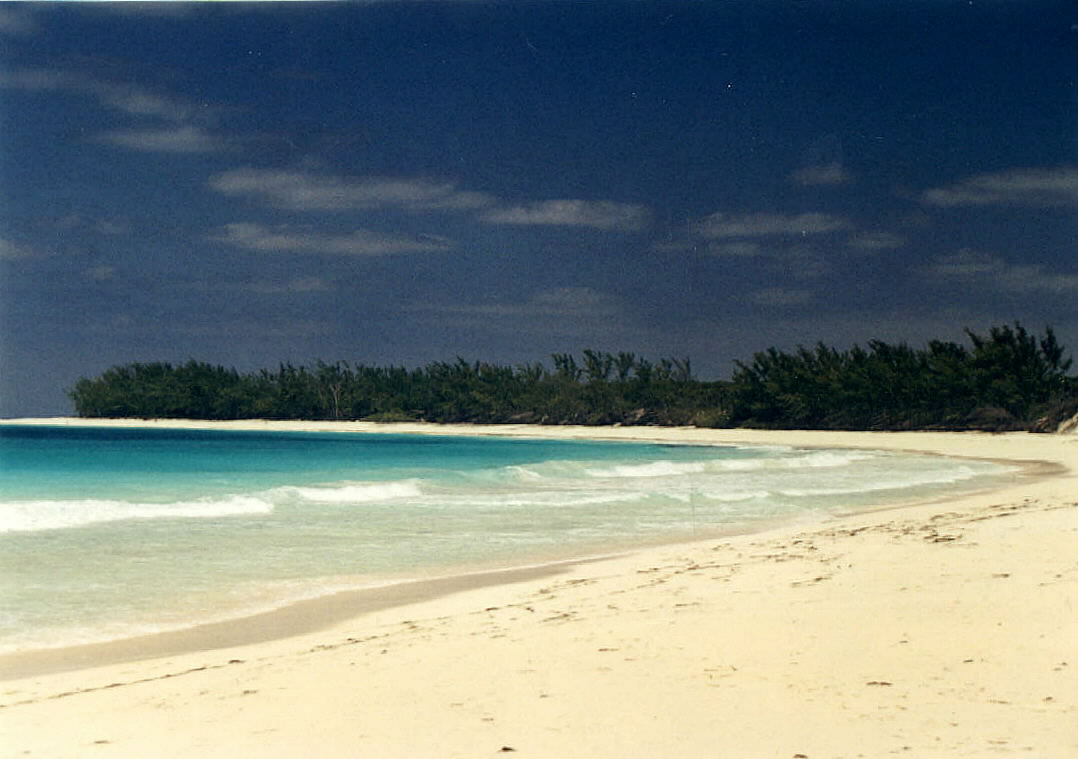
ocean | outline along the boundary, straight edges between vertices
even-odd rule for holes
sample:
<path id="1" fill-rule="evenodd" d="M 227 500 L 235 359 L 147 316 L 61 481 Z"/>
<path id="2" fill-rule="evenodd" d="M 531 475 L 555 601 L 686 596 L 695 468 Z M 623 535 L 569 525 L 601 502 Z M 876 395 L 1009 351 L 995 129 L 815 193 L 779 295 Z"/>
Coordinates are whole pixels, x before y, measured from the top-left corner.
<path id="1" fill-rule="evenodd" d="M 1012 471 L 995 463 L 879 451 L 685 445 L 482 437 L 320 432 L 314 433 L 0 425 L 0 653 L 117 639 L 239 617 L 340 591 L 497 566 L 518 566 L 617 551 L 643 544 L 755 529 L 784 520 L 820 520 L 832 514 L 982 487 Z"/>

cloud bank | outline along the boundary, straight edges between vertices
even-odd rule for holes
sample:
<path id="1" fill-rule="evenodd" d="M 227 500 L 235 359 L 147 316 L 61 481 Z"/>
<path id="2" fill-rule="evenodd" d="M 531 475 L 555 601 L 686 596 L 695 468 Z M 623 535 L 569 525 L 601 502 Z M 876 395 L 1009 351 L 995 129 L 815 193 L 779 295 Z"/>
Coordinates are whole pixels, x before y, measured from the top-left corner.
<path id="1" fill-rule="evenodd" d="M 275 208 L 302 211 L 332 211 L 392 208 L 415 212 L 432 211 L 467 211 L 485 207 L 494 203 L 493 198 L 483 193 L 461 190 L 452 182 L 410 178 L 374 177 L 345 177 L 299 171 L 240 168 L 217 174 L 210 179 L 210 187 L 220 193 L 233 196 L 249 197 Z"/>
<path id="2" fill-rule="evenodd" d="M 483 216 L 483 220 L 495 224 L 588 227 L 597 229 L 630 232 L 642 229 L 650 221 L 650 212 L 643 205 L 601 201 L 592 201 L 572 199 L 542 201 L 491 211 Z"/>
<path id="3" fill-rule="evenodd" d="M 155 92 L 131 83 L 113 81 L 73 71 L 32 67 L 0 71 L 0 86 L 32 92 L 63 92 L 93 97 L 103 106 L 132 116 L 158 118 L 177 123 L 181 123 L 207 114 L 207 109 L 185 100 Z"/>
<path id="4" fill-rule="evenodd" d="M 977 286 L 1010 293 L 1064 295 L 1078 292 L 1078 274 L 1064 274 L 1047 271 L 1042 265 L 1012 264 L 997 255 L 968 250 L 962 250 L 957 253 L 941 256 L 923 270 L 925 274 L 933 278 L 940 278 L 950 282 Z"/>
<path id="5" fill-rule="evenodd" d="M 849 229 L 854 225 L 844 217 L 822 213 L 806 213 L 790 215 L 770 213 L 736 214 L 718 212 L 707 217 L 699 224 L 697 230 L 700 235 L 709 239 L 716 239 L 740 237 L 799 236 L 822 234 Z"/>
<path id="6" fill-rule="evenodd" d="M 195 153 L 215 152 L 225 148 L 224 141 L 195 126 L 181 126 L 156 129 L 123 129 L 104 132 L 96 137 L 99 141 L 134 150 L 150 152 Z"/>
<path id="7" fill-rule="evenodd" d="M 827 164 L 810 166 L 797 170 L 790 175 L 790 180 L 796 184 L 804 186 L 836 186 L 846 184 L 852 181 L 853 177 L 838 161 Z"/>
<path id="8" fill-rule="evenodd" d="M 1074 207 L 1078 205 L 1078 166 L 1062 166 L 1045 168 L 1027 168 L 977 175 L 952 185 L 928 190 L 921 196 L 924 203 L 939 207 L 990 206 Z"/>
<path id="9" fill-rule="evenodd" d="M 361 228 L 348 234 L 327 234 L 280 225 L 271 228 L 255 223 L 237 222 L 225 225 L 221 232 L 211 237 L 213 240 L 249 250 L 272 253 L 302 253 L 359 256 L 377 256 L 408 253 L 441 252 L 451 249 L 444 239 L 432 237 L 418 237 L 412 238 L 386 235 Z"/>

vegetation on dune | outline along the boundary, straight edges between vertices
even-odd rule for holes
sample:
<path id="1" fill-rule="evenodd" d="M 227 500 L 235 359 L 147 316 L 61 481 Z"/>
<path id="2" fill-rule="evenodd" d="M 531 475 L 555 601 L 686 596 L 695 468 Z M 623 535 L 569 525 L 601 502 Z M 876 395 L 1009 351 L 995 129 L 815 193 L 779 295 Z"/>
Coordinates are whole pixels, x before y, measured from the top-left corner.
<path id="1" fill-rule="evenodd" d="M 970 346 L 934 340 L 921 349 L 875 341 L 843 351 L 822 344 L 789 352 L 769 349 L 738 365 L 730 381 L 705 382 L 693 377 L 689 359 L 664 359 L 654 363 L 633 354 L 584 351 L 581 360 L 570 354 L 553 354 L 552 369 L 541 363 L 511 367 L 459 359 L 414 369 L 317 362 L 313 367 L 283 364 L 276 370 L 247 373 L 195 361 L 176 366 L 166 363 L 138 363 L 110 368 L 95 379 L 80 379 L 70 393 L 79 417 L 244 418 L 563 424 L 642 424 L 827 429 L 1026 429 L 1049 431 L 1078 410 L 1078 378 L 1067 375 L 1071 365 L 1050 327 L 1039 337 L 1017 325 L 992 328 L 984 337 L 967 330 Z"/>

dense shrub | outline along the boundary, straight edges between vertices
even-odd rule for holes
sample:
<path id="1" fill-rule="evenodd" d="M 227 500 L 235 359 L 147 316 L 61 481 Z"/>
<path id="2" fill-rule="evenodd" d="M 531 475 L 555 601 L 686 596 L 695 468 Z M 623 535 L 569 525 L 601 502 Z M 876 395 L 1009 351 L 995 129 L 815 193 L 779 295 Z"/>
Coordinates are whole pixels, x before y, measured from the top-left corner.
<path id="1" fill-rule="evenodd" d="M 1033 428 L 1038 417 L 1078 396 L 1078 382 L 1067 375 L 1071 363 L 1049 327 L 1039 339 L 1018 325 L 992 328 L 986 337 L 967 330 L 971 348 L 951 342 L 932 341 L 923 350 L 876 341 L 843 352 L 820 344 L 813 349 L 800 348 L 791 354 L 772 349 L 755 355 L 750 364 L 737 363 L 729 394 L 731 425 L 791 428 L 872 429 L 983 429 L 996 431 Z"/>
<path id="2" fill-rule="evenodd" d="M 96 379 L 80 379 L 70 393 L 80 417 L 154 417 L 216 419 L 256 418 L 403 421 L 570 424 L 687 424 L 701 410 L 722 408 L 722 384 L 694 381 L 687 360 L 663 360 L 656 364 L 629 354 L 608 354 L 586 351 L 580 364 L 569 354 L 555 354 L 553 372 L 540 364 L 510 367 L 468 361 L 437 362 L 418 369 L 319 363 L 312 367 L 281 365 L 277 371 L 246 374 L 193 361 L 177 366 L 166 363 L 132 364 L 109 369 Z"/>
<path id="3" fill-rule="evenodd" d="M 1071 363 L 1049 327 L 1038 337 L 1017 324 L 992 328 L 985 337 L 967 330 L 970 346 L 934 340 L 921 349 L 875 341 L 843 351 L 821 344 L 787 353 L 774 348 L 758 353 L 747 364 L 738 362 L 731 382 L 706 382 L 693 379 L 690 360 L 666 359 L 653 363 L 629 353 L 584 352 L 581 361 L 571 354 L 553 354 L 553 370 L 539 363 L 510 367 L 459 359 L 415 369 L 318 363 L 312 367 L 282 365 L 274 372 L 243 373 L 194 361 L 177 366 L 166 363 L 133 364 L 110 368 L 96 379 L 80 379 L 70 393 L 80 417 L 132 417 L 417 420 L 448 423 L 487 423 L 683 425 L 823 429 L 958 429 L 1051 431 L 1078 411 L 1078 378 L 1067 376 Z"/>

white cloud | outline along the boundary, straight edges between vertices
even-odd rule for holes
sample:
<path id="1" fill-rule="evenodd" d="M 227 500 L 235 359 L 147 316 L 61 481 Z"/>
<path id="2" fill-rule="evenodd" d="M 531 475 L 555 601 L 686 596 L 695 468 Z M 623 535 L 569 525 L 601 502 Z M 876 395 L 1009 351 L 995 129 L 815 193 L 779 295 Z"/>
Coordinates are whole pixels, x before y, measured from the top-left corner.
<path id="1" fill-rule="evenodd" d="M 34 92 L 65 92 L 93 97 L 103 106 L 134 116 L 158 118 L 178 123 L 209 115 L 211 110 L 177 98 L 155 92 L 130 83 L 111 81 L 64 69 L 24 68 L 0 71 L 0 86 Z"/>
<path id="2" fill-rule="evenodd" d="M 113 278 L 116 271 L 115 267 L 104 265 L 88 268 L 83 272 L 85 277 L 96 282 L 101 282 L 109 280 Z"/>
<path id="3" fill-rule="evenodd" d="M 87 90 L 97 96 L 103 104 L 133 116 L 158 118 L 176 122 L 189 121 L 197 112 L 195 106 L 178 99 L 144 90 L 132 85 L 103 82 L 93 82 Z"/>
<path id="4" fill-rule="evenodd" d="M 977 175 L 952 185 L 928 190 L 923 194 L 922 199 L 927 204 L 943 207 L 980 206 L 994 205 L 1046 207 L 1064 207 L 1078 205 L 1078 166 L 1061 166 L 1048 168 L 1028 168 Z"/>
<path id="5" fill-rule="evenodd" d="M 603 201 L 593 201 L 573 199 L 561 199 L 535 202 L 491 211 L 483 216 L 484 221 L 496 224 L 560 226 L 574 226 L 627 232 L 641 229 L 649 222 L 650 212 L 643 205 Z"/>
<path id="6" fill-rule="evenodd" d="M 68 89 L 75 89 L 74 84 L 69 82 L 67 77 L 64 73 L 55 70 L 36 68 L 22 68 L 20 69 L 0 69 L 0 87 L 23 90 L 32 92 Z"/>
<path id="7" fill-rule="evenodd" d="M 567 286 L 537 292 L 528 299 L 517 302 L 500 302 L 484 304 L 466 304 L 440 305 L 424 304 L 416 306 L 416 310 L 433 310 L 441 313 L 485 317 L 555 318 L 571 320 L 611 318 L 621 311 L 620 303 L 613 297 L 589 287 Z"/>
<path id="8" fill-rule="evenodd" d="M 109 131 L 98 135 L 98 140 L 119 146 L 140 151 L 186 153 L 214 152 L 223 149 L 224 145 L 220 139 L 197 127 L 191 126 L 182 126 L 157 129 L 126 129 Z"/>
<path id="9" fill-rule="evenodd" d="M 126 235 L 130 233 L 130 225 L 126 220 L 104 219 L 99 219 L 94 226 L 94 230 L 101 234 L 113 236 L 122 235 Z"/>
<path id="10" fill-rule="evenodd" d="M 925 270 L 929 273 L 945 277 L 964 278 L 984 274 L 998 273 L 1006 266 L 1004 261 L 999 257 L 966 249 L 954 254 L 941 256 Z"/>
<path id="11" fill-rule="evenodd" d="M 739 237 L 795 236 L 806 236 L 844 230 L 852 227 L 851 222 L 843 217 L 820 213 L 808 213 L 788 215 L 770 213 L 734 214 L 719 212 L 707 217 L 698 224 L 697 232 L 705 238 L 716 239 Z"/>
<path id="12" fill-rule="evenodd" d="M 1023 293 L 1048 293 L 1058 295 L 1072 293 L 1078 294 L 1078 274 L 1062 274 L 1046 271 L 1042 265 L 1008 265 L 998 275 L 997 283 L 1000 288 L 1009 291 Z"/>
<path id="13" fill-rule="evenodd" d="M 849 246 L 860 250 L 871 251 L 893 250 L 903 247 L 906 242 L 905 238 L 897 234 L 889 232 L 864 232 L 853 237 L 848 242 Z"/>
<path id="14" fill-rule="evenodd" d="M 250 283 L 243 288 L 249 291 L 261 294 L 296 294 L 320 292 L 329 292 L 335 289 L 332 284 L 322 278 L 312 276 L 294 278 L 286 282 L 259 281 Z"/>
<path id="15" fill-rule="evenodd" d="M 122 236 L 131 234 L 131 225 L 129 221 L 121 217 L 114 218 L 92 217 L 79 213 L 69 213 L 49 221 L 55 230 L 66 232 L 76 230 L 81 234 L 90 233 L 109 236 Z"/>
<path id="16" fill-rule="evenodd" d="M 271 228 L 255 223 L 238 222 L 224 225 L 222 234 L 216 235 L 212 239 L 250 250 L 265 252 L 284 252 L 365 256 L 375 256 L 408 253 L 439 252 L 448 250 L 450 246 L 445 239 L 431 236 L 409 238 L 392 236 L 364 229 L 356 230 L 348 234 L 327 234 L 314 232 L 307 229 L 296 229 L 281 225 Z"/>
<path id="17" fill-rule="evenodd" d="M 755 304 L 769 306 L 791 306 L 804 305 L 814 300 L 814 295 L 810 290 L 773 287 L 754 291 L 748 295 L 748 299 Z"/>
<path id="18" fill-rule="evenodd" d="M 77 95 L 94 99 L 103 107 L 140 119 L 150 119 L 167 122 L 171 127 L 116 129 L 96 135 L 96 140 L 132 150 L 183 153 L 200 153 L 216 151 L 225 147 L 224 142 L 200 128 L 188 124 L 193 121 L 213 118 L 217 109 L 150 90 L 128 82 L 111 80 L 71 70 L 32 67 L 16 69 L 0 69 L 0 87 L 27 91 Z"/>
<path id="19" fill-rule="evenodd" d="M 849 183 L 852 179 L 852 175 L 837 161 L 832 163 L 805 167 L 794 172 L 789 177 L 794 183 L 806 186 L 835 186 Z"/>
<path id="20" fill-rule="evenodd" d="M 304 171 L 268 170 L 241 167 L 211 177 L 210 186 L 215 190 L 227 195 L 253 197 L 274 207 L 295 210 L 351 210 L 381 208 L 398 208 L 409 211 L 464 211 L 477 209 L 493 204 L 493 198 L 483 193 L 459 190 L 453 182 L 408 178 L 374 177 L 344 177 L 316 174 Z"/>
<path id="21" fill-rule="evenodd" d="M 524 306 L 524 310 L 531 314 L 566 316 L 575 316 L 585 314 L 596 315 L 609 315 L 619 310 L 616 301 L 610 296 L 588 287 L 578 287 L 572 286 L 552 289 L 536 293 Z"/>
<path id="22" fill-rule="evenodd" d="M 209 184 L 213 190 L 230 196 L 251 198 L 275 208 L 302 211 L 319 211 L 395 209 L 416 213 L 429 212 L 469 212 L 490 209 L 498 200 L 488 193 L 462 189 L 452 181 L 421 178 L 365 176 L 353 177 L 317 173 L 306 170 L 276 170 L 245 167 L 219 173 L 211 178 Z M 605 201 L 553 200 L 491 210 L 481 216 L 485 222 L 497 224 L 580 226 L 621 231 L 637 230 L 647 223 L 650 215 L 644 206 Z"/>
<path id="23" fill-rule="evenodd" d="M 39 251 L 30 247 L 4 238 L 0 238 L 0 260 L 10 260 L 36 258 L 41 257 L 43 254 Z"/>
<path id="24" fill-rule="evenodd" d="M 1059 294 L 1078 293 L 1078 274 L 1063 274 L 1046 271 L 1042 265 L 1012 264 L 997 255 L 963 249 L 957 253 L 943 256 L 924 269 L 923 273 L 930 277 L 1007 292 L 1030 294 Z"/>

